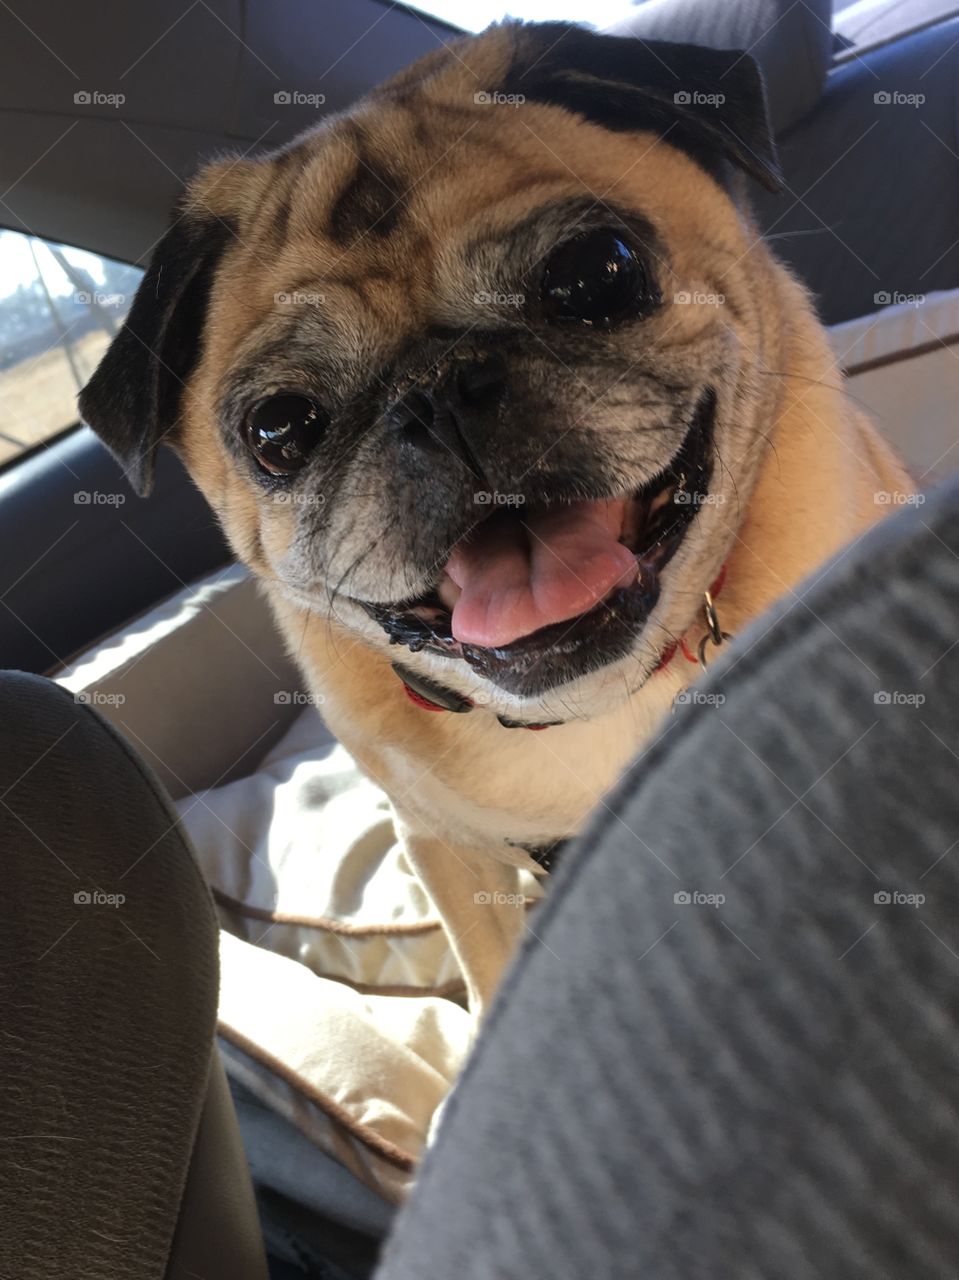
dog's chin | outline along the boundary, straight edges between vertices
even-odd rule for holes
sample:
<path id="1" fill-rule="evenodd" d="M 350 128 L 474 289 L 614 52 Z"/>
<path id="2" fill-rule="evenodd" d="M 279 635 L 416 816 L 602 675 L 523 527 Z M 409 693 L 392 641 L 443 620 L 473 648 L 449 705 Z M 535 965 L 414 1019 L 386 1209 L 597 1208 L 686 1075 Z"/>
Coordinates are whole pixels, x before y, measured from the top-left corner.
<path id="1" fill-rule="evenodd" d="M 625 501 L 619 540 L 635 558 L 635 574 L 627 584 L 614 586 L 596 605 L 577 615 L 559 620 L 504 643 L 478 644 L 456 637 L 448 593 L 441 596 L 435 586 L 421 595 L 392 604 L 355 601 L 384 631 L 391 644 L 440 656 L 457 665 L 461 664 L 512 698 L 536 699 L 615 662 L 640 649 L 640 639 L 660 599 L 663 573 L 682 545 L 698 515 L 712 476 L 715 396 L 707 391 L 700 399 L 679 450 L 662 471 Z M 559 492 L 535 508 L 523 507 L 522 514 L 497 512 L 495 520 L 533 521 L 538 511 L 548 511 L 573 499 Z"/>

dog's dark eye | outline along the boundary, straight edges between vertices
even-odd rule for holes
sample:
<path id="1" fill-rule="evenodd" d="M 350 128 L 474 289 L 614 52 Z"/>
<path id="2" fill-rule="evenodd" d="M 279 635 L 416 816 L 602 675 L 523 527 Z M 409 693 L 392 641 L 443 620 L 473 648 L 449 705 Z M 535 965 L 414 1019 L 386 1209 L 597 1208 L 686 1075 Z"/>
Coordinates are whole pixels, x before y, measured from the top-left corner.
<path id="1" fill-rule="evenodd" d="M 618 321 L 640 313 L 650 301 L 649 287 L 642 264 L 624 238 L 610 229 L 597 229 L 578 236 L 557 248 L 547 261 L 542 282 L 542 302 L 546 318 L 563 322 L 574 322 L 599 328 L 609 328 Z"/>
<path id="2" fill-rule="evenodd" d="M 327 424 L 327 417 L 317 402 L 306 396 L 286 393 L 273 396 L 256 405 L 247 417 L 246 434 L 250 449 L 261 466 L 271 474 L 280 475 L 293 473 L 305 466 L 311 453 L 318 443 Z"/>

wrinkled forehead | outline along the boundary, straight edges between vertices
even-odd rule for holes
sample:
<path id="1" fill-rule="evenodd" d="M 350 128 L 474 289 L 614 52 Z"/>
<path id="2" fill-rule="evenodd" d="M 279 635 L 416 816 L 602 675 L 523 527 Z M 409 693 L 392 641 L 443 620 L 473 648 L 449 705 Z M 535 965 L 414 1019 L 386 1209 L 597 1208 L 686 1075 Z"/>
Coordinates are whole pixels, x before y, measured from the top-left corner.
<path id="1" fill-rule="evenodd" d="M 641 222 L 650 249 L 665 268 L 668 255 L 661 232 L 693 217 L 701 202 L 681 195 L 704 180 L 687 158 L 655 139 L 612 134 L 555 107 L 490 101 L 464 72 L 451 83 L 415 86 L 402 93 L 380 93 L 273 158 L 257 163 L 236 237 L 217 279 L 214 309 L 219 321 L 210 337 L 219 369 L 266 361 L 281 365 L 312 344 L 316 359 L 347 378 L 345 365 L 378 367 L 414 336 L 434 328 L 510 323 L 508 315 L 477 312 L 476 292 L 492 288 L 508 294 L 519 286 L 523 267 L 532 267 L 580 217 L 594 223 L 625 211 Z"/>
<path id="2" fill-rule="evenodd" d="M 347 351 L 354 362 L 379 361 L 387 348 L 430 324 L 443 323 L 443 308 L 456 310 L 458 281 L 467 290 L 464 256 L 496 245 L 501 232 L 522 222 L 532 209 L 570 191 L 569 175 L 544 164 L 535 183 L 519 184 L 521 161 L 489 133 L 482 118 L 473 129 L 434 110 L 427 125 L 413 111 L 394 107 L 367 120 L 344 120 L 299 144 L 269 164 L 270 176 L 258 208 L 242 218 L 218 275 L 212 312 L 218 321 L 210 335 L 220 367 L 288 343 L 312 341 L 330 360 Z M 457 323 L 455 314 L 446 314 L 445 323 Z"/>
<path id="3" fill-rule="evenodd" d="M 414 95 L 399 105 L 386 106 L 334 123 L 271 162 L 270 180 L 262 204 L 241 234 L 233 256 L 237 272 L 253 278 L 266 277 L 279 293 L 310 284 L 350 289 L 364 301 L 387 282 L 403 294 L 407 309 L 415 309 L 427 298 L 445 254 L 504 232 L 526 219 L 536 207 L 589 190 L 587 176 L 580 177 L 515 119 L 497 122 L 480 108 L 467 111 L 434 103 L 425 108 Z"/>
<path id="4" fill-rule="evenodd" d="M 292 283 L 315 276 L 332 286 L 352 287 L 365 301 L 378 284 L 390 283 L 403 294 L 408 309 L 415 310 L 428 299 L 447 255 L 493 238 L 526 219 L 532 210 L 583 188 L 554 155 L 527 147 L 514 128 L 495 130 L 483 116 L 468 118 L 434 107 L 420 118 L 414 109 L 415 99 L 405 108 L 393 107 L 382 114 L 341 123 L 287 170 L 285 196 L 277 197 L 270 232 L 276 254 L 274 278 L 281 274 Z"/>

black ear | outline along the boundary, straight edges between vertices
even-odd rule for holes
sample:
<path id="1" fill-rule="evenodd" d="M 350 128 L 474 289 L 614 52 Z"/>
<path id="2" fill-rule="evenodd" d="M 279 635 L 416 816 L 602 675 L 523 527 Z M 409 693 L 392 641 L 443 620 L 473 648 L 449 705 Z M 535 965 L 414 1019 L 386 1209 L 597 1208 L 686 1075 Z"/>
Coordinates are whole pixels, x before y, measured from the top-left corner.
<path id="1" fill-rule="evenodd" d="M 209 294 L 220 257 L 233 232 L 229 224 L 217 218 L 186 214 L 177 219 L 157 246 L 124 324 L 79 397 L 80 416 L 100 437 L 121 464 L 129 481 L 140 496 L 147 496 L 153 485 L 157 445 L 177 425 L 182 389 L 200 357 Z"/>
<path id="2" fill-rule="evenodd" d="M 761 73 L 748 53 L 660 41 L 643 41 L 634 37 L 604 36 L 561 23 L 518 25 L 515 35 L 516 53 L 500 91 L 568 108 L 609 129 L 619 131 L 650 130 L 686 151 L 719 178 L 726 162 L 731 162 L 773 192 L 781 190 L 782 182 L 771 131 Z"/>

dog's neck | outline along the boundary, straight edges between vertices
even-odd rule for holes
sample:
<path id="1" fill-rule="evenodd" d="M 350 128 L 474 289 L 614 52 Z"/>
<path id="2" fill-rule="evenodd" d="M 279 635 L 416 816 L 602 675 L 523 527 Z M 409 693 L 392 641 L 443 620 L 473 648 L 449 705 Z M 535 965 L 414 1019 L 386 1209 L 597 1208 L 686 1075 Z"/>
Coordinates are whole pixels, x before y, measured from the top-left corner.
<path id="1" fill-rule="evenodd" d="M 803 324 L 798 339 L 787 324 L 775 331 L 774 346 L 764 354 L 770 392 L 764 409 L 768 443 L 750 499 L 728 557 L 728 580 L 722 607 L 723 623 L 737 633 L 778 598 L 794 596 L 800 583 L 865 533 L 886 511 L 875 496 L 883 491 L 910 491 L 914 485 L 903 465 L 844 391 L 841 352 L 835 353 L 820 325 Z M 778 271 L 776 305 L 787 318 L 809 307 L 805 290 L 784 272 Z"/>

